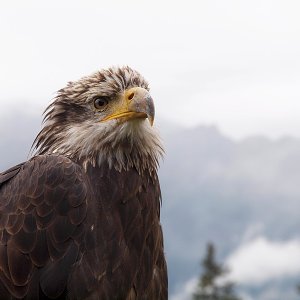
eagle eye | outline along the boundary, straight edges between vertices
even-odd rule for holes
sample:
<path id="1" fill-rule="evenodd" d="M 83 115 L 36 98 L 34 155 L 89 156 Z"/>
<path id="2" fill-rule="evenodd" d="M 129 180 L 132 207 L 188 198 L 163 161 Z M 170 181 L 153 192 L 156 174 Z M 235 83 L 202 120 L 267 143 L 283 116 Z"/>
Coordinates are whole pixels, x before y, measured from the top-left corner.
<path id="1" fill-rule="evenodd" d="M 108 100 L 106 98 L 102 97 L 98 97 L 94 99 L 94 106 L 95 108 L 100 110 L 104 108 L 106 108 L 104 107 L 108 104 Z"/>

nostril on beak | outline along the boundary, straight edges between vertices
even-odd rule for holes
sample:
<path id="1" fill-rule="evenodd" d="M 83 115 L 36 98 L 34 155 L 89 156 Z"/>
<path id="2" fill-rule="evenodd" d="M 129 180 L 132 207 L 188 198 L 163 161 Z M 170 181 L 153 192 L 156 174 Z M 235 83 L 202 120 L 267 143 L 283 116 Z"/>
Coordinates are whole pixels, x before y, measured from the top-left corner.
<path id="1" fill-rule="evenodd" d="M 132 100 L 135 94 L 134 93 L 135 92 L 130 93 L 128 96 L 128 100 Z"/>

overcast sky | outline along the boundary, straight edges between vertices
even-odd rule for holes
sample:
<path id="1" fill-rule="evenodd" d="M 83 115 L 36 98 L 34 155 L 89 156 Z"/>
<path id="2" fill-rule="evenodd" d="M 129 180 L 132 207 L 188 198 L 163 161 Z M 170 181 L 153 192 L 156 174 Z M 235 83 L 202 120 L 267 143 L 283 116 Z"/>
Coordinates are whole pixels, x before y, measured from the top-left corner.
<path id="1" fill-rule="evenodd" d="M 53 97 L 55 91 L 64 86 L 67 81 L 75 80 L 100 68 L 112 65 L 129 65 L 141 72 L 150 82 L 159 117 L 188 126 L 203 124 L 216 124 L 224 132 L 232 137 L 240 138 L 250 134 L 264 134 L 275 138 L 285 134 L 300 136 L 300 2 L 288 0 L 261 0 L 243 1 L 239 0 L 163 1 L 142 1 L 138 0 L 118 1 L 6 1 L 0 0 L 1 7 L 0 12 L 0 97 L 1 105 L 0 116 L 17 106 L 39 113 Z"/>

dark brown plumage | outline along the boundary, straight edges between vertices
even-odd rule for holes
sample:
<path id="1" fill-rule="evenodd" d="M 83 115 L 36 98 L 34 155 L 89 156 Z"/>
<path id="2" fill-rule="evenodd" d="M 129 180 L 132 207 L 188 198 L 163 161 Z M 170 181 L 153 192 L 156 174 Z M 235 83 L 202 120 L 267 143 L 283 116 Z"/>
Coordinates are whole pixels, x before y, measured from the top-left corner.
<path id="1" fill-rule="evenodd" d="M 163 247 L 163 240 L 160 222 L 160 189 L 156 172 L 157 160 L 161 147 L 146 119 L 148 110 L 139 108 L 130 114 L 122 110 L 122 117 L 116 117 L 115 107 L 119 107 L 119 98 L 125 99 L 130 105 L 135 101 L 139 104 L 147 101 L 138 96 L 141 79 L 135 81 L 131 78 L 140 78 L 138 73 L 127 67 L 101 72 L 68 85 L 68 98 L 62 89 L 46 114 L 46 122 L 36 141 L 38 149 L 36 155 L 28 161 L 0 174 L 0 299 L 167 299 L 167 275 Z M 96 97 L 109 97 L 110 105 L 114 109 L 98 110 L 90 109 L 95 97 L 83 97 L 101 85 L 96 92 Z M 75 127 L 82 139 L 74 140 L 69 132 Z M 107 89 L 109 81 L 116 82 L 114 88 Z M 98 138 L 100 146 L 93 146 Z M 88 124 L 87 117 L 93 120 Z M 80 84 L 81 90 L 75 89 Z M 127 97 L 126 90 L 131 90 Z M 117 80 L 117 74 L 121 79 Z M 131 100 L 135 96 L 137 100 Z"/>

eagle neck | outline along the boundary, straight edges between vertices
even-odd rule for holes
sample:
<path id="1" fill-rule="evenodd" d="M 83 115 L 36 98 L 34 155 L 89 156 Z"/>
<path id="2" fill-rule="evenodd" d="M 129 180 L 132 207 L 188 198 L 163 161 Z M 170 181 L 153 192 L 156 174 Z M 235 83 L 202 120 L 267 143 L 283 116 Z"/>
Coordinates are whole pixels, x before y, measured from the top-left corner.
<path id="1" fill-rule="evenodd" d="M 149 125 L 147 121 L 126 123 L 120 125 L 116 122 L 113 122 L 108 125 L 90 124 L 82 124 L 79 126 L 70 126 L 66 128 L 56 128 L 51 130 L 47 127 L 43 128 L 37 138 L 37 150 L 35 154 L 47 154 L 51 155 L 56 154 L 63 155 L 82 164 L 86 171 L 89 166 L 96 167 L 100 167 L 107 165 L 110 169 L 114 169 L 119 172 L 134 169 L 141 175 L 145 173 L 154 174 L 157 170 L 159 165 L 159 161 L 162 156 L 164 151 L 157 131 Z"/>

